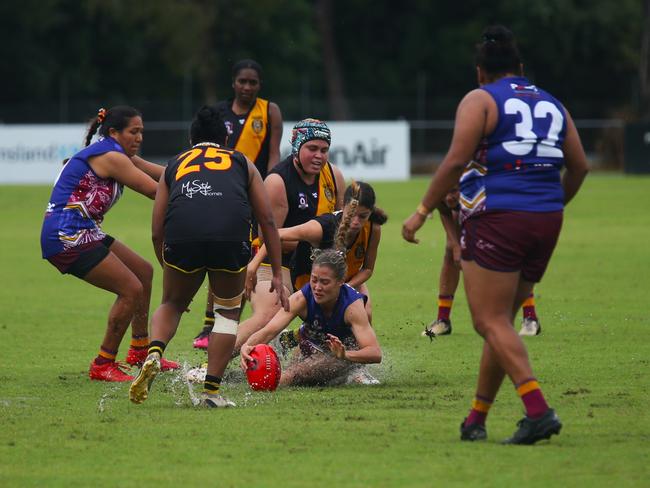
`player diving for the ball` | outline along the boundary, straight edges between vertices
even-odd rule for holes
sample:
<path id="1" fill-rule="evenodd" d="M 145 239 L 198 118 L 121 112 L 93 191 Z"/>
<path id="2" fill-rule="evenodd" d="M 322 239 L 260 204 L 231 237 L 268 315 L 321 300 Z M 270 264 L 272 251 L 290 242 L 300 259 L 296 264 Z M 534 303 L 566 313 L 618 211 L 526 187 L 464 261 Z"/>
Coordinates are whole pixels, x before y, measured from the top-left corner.
<path id="1" fill-rule="evenodd" d="M 281 376 L 280 385 L 306 386 L 330 384 L 340 378 L 344 378 L 361 365 L 381 362 L 382 351 L 364 308 L 366 297 L 344 282 L 347 267 L 344 250 L 328 249 L 316 253 L 312 266 L 309 283 L 289 297 L 289 311 L 281 310 L 260 330 L 251 336 L 241 348 L 241 367 L 245 371 L 251 358 L 250 353 L 255 345 L 271 341 L 298 315 L 304 322 L 300 329 L 300 347 L 298 357 L 289 364 Z M 345 234 L 354 213 L 354 205 L 346 213 L 339 231 Z"/>

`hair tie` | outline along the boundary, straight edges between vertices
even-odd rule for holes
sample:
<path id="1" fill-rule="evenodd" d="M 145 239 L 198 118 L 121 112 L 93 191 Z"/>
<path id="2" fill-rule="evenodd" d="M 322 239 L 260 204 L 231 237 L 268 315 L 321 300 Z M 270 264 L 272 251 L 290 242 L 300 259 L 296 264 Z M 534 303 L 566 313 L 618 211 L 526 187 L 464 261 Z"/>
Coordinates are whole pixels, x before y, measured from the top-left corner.
<path id="1" fill-rule="evenodd" d="M 104 108 L 100 108 L 97 115 L 97 121 L 100 126 L 104 121 L 106 116 L 106 111 Z"/>

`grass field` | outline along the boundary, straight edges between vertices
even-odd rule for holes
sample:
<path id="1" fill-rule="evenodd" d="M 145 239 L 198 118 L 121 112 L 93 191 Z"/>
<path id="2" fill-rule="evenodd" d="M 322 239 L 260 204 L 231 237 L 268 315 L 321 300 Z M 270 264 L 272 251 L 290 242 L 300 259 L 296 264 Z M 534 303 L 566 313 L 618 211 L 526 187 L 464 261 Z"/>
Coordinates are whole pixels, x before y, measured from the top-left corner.
<path id="1" fill-rule="evenodd" d="M 0 260 L 0 487 L 45 486 L 147 486 L 292 487 L 315 486 L 469 486 L 486 487 L 609 486 L 650 486 L 650 341 L 647 334 L 650 328 L 650 179 L 598 174 L 589 176 L 581 193 L 566 211 L 563 233 L 545 279 L 535 291 L 544 334 L 526 341 L 536 374 L 551 405 L 556 408 L 565 426 L 560 436 L 532 447 L 502 446 L 499 441 L 511 435 L 523 409 L 512 387 L 505 384 L 488 420 L 488 443 L 460 443 L 458 425 L 468 410 L 475 386 L 480 340 L 470 326 L 464 293 L 459 289 L 453 312 L 454 334 L 431 342 L 419 333 L 434 316 L 437 277 L 445 239 L 437 217 L 420 231 L 420 246 L 407 245 L 399 235 L 400 224 L 415 206 L 428 180 L 375 184 L 379 203 L 391 216 L 384 228 L 377 269 L 369 285 L 374 301 L 374 321 L 385 355 L 384 364 L 373 370 L 383 383 L 379 386 L 279 390 L 274 393 L 252 393 L 244 383 L 234 382 L 224 387 L 239 408 L 215 411 L 193 408 L 187 387 L 171 374 L 157 381 L 149 401 L 139 407 L 128 402 L 128 385 L 90 382 L 86 368 L 98 349 L 112 296 L 58 272 L 40 257 L 39 232 L 50 189 L 43 187 L 1 187 L 0 198 L 3 231 Z M 106 219 L 105 229 L 154 262 L 150 241 L 150 201 L 128 192 Z M 168 357 L 196 365 L 203 356 L 191 349 L 191 339 L 201 324 L 204 294 L 197 298 L 168 349 Z M 160 302 L 160 273 L 157 269 L 152 308 Z"/>

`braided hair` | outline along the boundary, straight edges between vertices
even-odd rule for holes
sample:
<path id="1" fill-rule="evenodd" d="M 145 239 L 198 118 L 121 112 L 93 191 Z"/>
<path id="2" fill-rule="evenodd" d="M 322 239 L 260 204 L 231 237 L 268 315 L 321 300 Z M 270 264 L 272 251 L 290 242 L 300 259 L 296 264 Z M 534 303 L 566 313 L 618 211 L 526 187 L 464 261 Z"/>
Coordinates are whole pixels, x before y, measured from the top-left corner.
<path id="1" fill-rule="evenodd" d="M 344 207 L 342 218 L 334 239 L 334 245 L 335 249 L 344 253 L 346 252 L 347 246 L 346 239 L 348 230 L 349 230 L 352 219 L 356 213 L 361 195 L 361 188 L 358 182 L 353 181 L 348 188 L 351 189 L 349 204 L 347 201 Z"/>
<path id="2" fill-rule="evenodd" d="M 314 250 L 314 257 L 313 266 L 324 266 L 330 268 L 334 273 L 335 278 L 340 281 L 344 280 L 347 272 L 347 265 L 344 251 L 330 248 L 324 250 L 318 249 Z"/>

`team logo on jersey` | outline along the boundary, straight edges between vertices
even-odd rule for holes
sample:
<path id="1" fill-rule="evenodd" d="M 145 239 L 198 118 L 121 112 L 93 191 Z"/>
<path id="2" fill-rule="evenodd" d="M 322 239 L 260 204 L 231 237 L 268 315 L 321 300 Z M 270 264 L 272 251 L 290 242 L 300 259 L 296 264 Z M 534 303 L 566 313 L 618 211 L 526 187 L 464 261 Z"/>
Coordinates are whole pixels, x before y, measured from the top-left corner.
<path id="1" fill-rule="evenodd" d="M 228 121 L 224 121 L 224 124 L 226 128 L 227 132 L 227 133 L 229 136 L 233 134 L 233 126 L 232 122 Z"/>
<path id="2" fill-rule="evenodd" d="M 532 85 L 524 85 L 515 83 L 511 83 L 510 86 L 512 90 L 518 93 L 533 93 L 537 94 L 538 90 L 536 86 L 531 84 Z"/>
<path id="3" fill-rule="evenodd" d="M 207 197 L 219 197 L 223 195 L 222 192 L 217 192 L 213 191 L 211 186 L 209 183 L 198 180 L 193 180 L 193 181 L 182 184 L 181 189 L 181 193 L 187 197 L 187 198 L 192 199 L 195 195 L 199 195 Z"/>
<path id="4" fill-rule="evenodd" d="M 50 213 L 54 211 L 55 207 L 55 203 L 51 202 L 50 202 L 47 204 L 46 213 Z"/>
<path id="5" fill-rule="evenodd" d="M 365 250 L 363 246 L 362 245 L 358 245 L 355 249 L 355 257 L 356 259 L 360 259 L 364 256 L 365 252 Z"/>
<path id="6" fill-rule="evenodd" d="M 329 186 L 325 186 L 324 189 L 324 193 L 327 200 L 332 200 L 333 198 L 333 192 Z"/>
<path id="7" fill-rule="evenodd" d="M 298 195 L 298 208 L 302 210 L 306 209 L 309 207 L 307 199 L 305 194 L 301 192 Z"/>
<path id="8" fill-rule="evenodd" d="M 255 133 L 258 134 L 263 130 L 263 122 L 261 118 L 254 118 L 252 122 L 252 128 Z"/>

